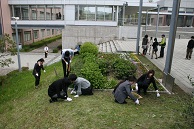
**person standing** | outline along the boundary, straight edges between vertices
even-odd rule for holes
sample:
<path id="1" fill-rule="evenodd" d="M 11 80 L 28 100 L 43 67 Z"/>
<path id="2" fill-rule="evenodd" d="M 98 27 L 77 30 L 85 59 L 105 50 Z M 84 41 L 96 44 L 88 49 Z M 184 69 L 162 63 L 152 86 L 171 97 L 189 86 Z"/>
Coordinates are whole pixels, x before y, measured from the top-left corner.
<path id="1" fill-rule="evenodd" d="M 135 97 L 133 95 L 131 92 L 132 90 L 131 85 L 135 83 L 136 82 L 136 78 L 133 76 L 129 76 L 127 80 L 122 81 L 119 83 L 117 85 L 114 89 L 112 93 L 113 93 L 115 100 L 116 103 L 122 104 L 126 104 L 127 102 L 124 100 L 129 97 L 136 103 L 134 104 L 139 104 L 139 100 Z"/>
<path id="2" fill-rule="evenodd" d="M 50 103 L 55 102 L 59 101 L 58 100 L 58 98 L 64 99 L 68 101 L 72 101 L 72 99 L 68 97 L 67 91 L 70 84 L 71 84 L 70 80 L 66 77 L 55 81 L 49 86 L 48 91 L 48 95 L 51 99 L 49 101 Z"/>
<path id="3" fill-rule="evenodd" d="M 149 46 L 149 56 L 150 54 L 153 43 L 153 37 L 150 37 Z"/>
<path id="4" fill-rule="evenodd" d="M 35 63 L 33 71 L 32 75 L 33 74 L 35 78 L 35 88 L 39 88 L 38 87 L 40 80 L 41 73 L 41 69 L 45 71 L 43 72 L 46 72 L 43 66 L 44 60 L 43 58 L 40 59 L 36 62 L 38 63 Z"/>
<path id="5" fill-rule="evenodd" d="M 45 54 L 45 58 L 47 58 L 48 52 L 49 49 L 47 45 L 46 44 L 44 48 Z"/>
<path id="6" fill-rule="evenodd" d="M 158 46 L 157 38 L 154 38 L 154 42 L 152 46 L 153 47 L 151 57 L 152 60 L 153 58 L 153 54 L 157 55 L 156 56 L 155 60 L 156 58 L 157 60 L 157 56 Z"/>
<path id="7" fill-rule="evenodd" d="M 157 94 L 157 97 L 160 97 L 160 95 L 157 87 L 155 81 L 154 77 L 155 71 L 153 70 L 149 70 L 148 73 L 144 74 L 137 80 L 136 85 L 137 89 L 136 89 L 138 94 L 140 95 L 140 92 L 142 88 L 144 90 L 144 94 L 148 93 L 147 92 L 147 90 L 150 84 L 152 83 Z"/>
<path id="8" fill-rule="evenodd" d="M 166 45 L 166 39 L 164 34 L 162 34 L 162 39 L 159 45 L 161 46 L 160 52 L 160 56 L 157 58 L 163 58 L 164 56 L 164 49 Z"/>
<path id="9" fill-rule="evenodd" d="M 79 95 L 93 95 L 91 84 L 87 79 L 81 77 L 77 77 L 75 74 L 71 74 L 69 75 L 69 79 L 72 83 L 73 81 L 74 87 L 74 88 L 71 92 L 71 94 L 77 94 L 73 97 L 79 97 Z"/>
<path id="10" fill-rule="evenodd" d="M 148 43 L 148 35 L 145 35 L 142 42 L 143 53 L 141 54 L 146 55 L 148 46 L 147 47 Z"/>
<path id="11" fill-rule="evenodd" d="M 186 54 L 186 58 L 184 58 L 190 60 L 191 58 L 194 46 L 194 36 L 192 36 L 188 43 L 187 48 Z"/>

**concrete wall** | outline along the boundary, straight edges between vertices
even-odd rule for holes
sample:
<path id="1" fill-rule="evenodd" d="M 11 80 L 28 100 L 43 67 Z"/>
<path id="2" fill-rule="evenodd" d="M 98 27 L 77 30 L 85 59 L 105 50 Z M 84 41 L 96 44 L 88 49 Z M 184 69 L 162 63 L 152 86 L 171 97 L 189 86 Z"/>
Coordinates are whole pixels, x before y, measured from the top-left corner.
<path id="1" fill-rule="evenodd" d="M 124 37 L 124 39 L 132 38 L 136 38 L 137 36 L 137 26 L 130 26 L 124 27 L 126 26 L 116 27 L 98 26 L 66 26 L 64 30 L 63 28 L 62 35 L 62 45 L 63 49 L 66 48 L 74 48 L 78 43 L 91 42 L 97 44 L 103 42 L 104 42 L 115 39 L 122 39 L 120 38 Z"/>

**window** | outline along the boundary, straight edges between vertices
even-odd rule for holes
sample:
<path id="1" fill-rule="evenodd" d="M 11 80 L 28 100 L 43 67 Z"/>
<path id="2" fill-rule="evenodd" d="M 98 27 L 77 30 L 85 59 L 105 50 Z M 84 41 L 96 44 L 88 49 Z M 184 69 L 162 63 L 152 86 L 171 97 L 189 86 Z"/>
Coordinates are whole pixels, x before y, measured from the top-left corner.
<path id="1" fill-rule="evenodd" d="M 28 20 L 29 18 L 28 13 L 29 15 L 29 10 L 28 6 L 21 6 L 22 16 L 22 20 Z"/>
<path id="2" fill-rule="evenodd" d="M 47 36 L 50 36 L 50 29 L 47 29 Z"/>
<path id="3" fill-rule="evenodd" d="M 40 14 L 40 20 L 44 20 L 45 18 L 44 19 L 45 15 L 44 17 L 44 12 L 41 11 Z"/>
<path id="4" fill-rule="evenodd" d="M 186 13 L 194 13 L 194 9 L 190 8 L 186 8 Z"/>
<path id="5" fill-rule="evenodd" d="M 26 41 L 30 41 L 31 39 L 31 32 L 30 31 L 26 31 L 25 33 L 24 31 L 24 39 L 25 43 Z"/>
<path id="6" fill-rule="evenodd" d="M 54 35 L 54 29 L 52 29 L 52 35 Z"/>
<path id="7" fill-rule="evenodd" d="M 41 29 L 41 31 L 42 39 L 45 35 L 43 34 L 45 33 L 45 29 Z"/>
<path id="8" fill-rule="evenodd" d="M 111 6 L 105 6 L 105 21 L 113 20 L 113 7 Z"/>
<path id="9" fill-rule="evenodd" d="M 97 15 L 96 20 L 99 21 L 104 21 L 104 13 L 105 15 L 104 10 L 104 6 L 100 7 L 97 7 Z"/>
<path id="10" fill-rule="evenodd" d="M 38 30 L 34 30 L 33 32 L 34 36 L 34 39 L 38 39 Z"/>
<path id="11" fill-rule="evenodd" d="M 83 6 L 79 6 L 79 20 L 86 20 L 87 16 L 87 7 Z"/>
<path id="12" fill-rule="evenodd" d="M 50 20 L 51 18 L 50 13 L 47 12 L 46 15 L 46 20 Z"/>
<path id="13" fill-rule="evenodd" d="M 32 10 L 32 20 L 36 20 L 37 18 L 37 14 L 36 10 Z"/>

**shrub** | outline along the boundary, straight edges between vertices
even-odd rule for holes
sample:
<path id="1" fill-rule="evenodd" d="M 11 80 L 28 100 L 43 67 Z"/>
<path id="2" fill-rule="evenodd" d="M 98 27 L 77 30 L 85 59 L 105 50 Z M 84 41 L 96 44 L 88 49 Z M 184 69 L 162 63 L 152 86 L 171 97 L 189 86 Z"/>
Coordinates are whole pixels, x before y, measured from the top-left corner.
<path id="1" fill-rule="evenodd" d="M 53 51 L 53 53 L 58 53 L 59 49 L 58 51 L 58 48 L 54 48 Z"/>
<path id="2" fill-rule="evenodd" d="M 0 76 L 0 86 L 2 86 L 4 82 L 7 78 L 6 74 L 5 76 Z"/>
<path id="3" fill-rule="evenodd" d="M 97 55 L 98 53 L 98 49 L 96 45 L 91 43 L 92 42 L 88 42 L 84 43 L 81 47 L 80 52 L 82 54 L 86 53 L 90 53 L 94 55 Z"/>
<path id="4" fill-rule="evenodd" d="M 101 69 L 99 69 L 97 64 L 92 62 L 86 62 L 81 70 L 81 73 L 85 79 L 86 78 L 89 82 L 90 80 L 91 86 L 92 84 L 93 88 L 101 89 L 103 86 L 105 82 L 105 79 L 102 74 L 100 70 Z"/>
<path id="5" fill-rule="evenodd" d="M 33 43 L 29 45 L 23 45 L 22 49 L 20 50 L 23 52 L 27 52 L 32 50 L 43 46 L 50 43 L 55 41 L 59 39 L 61 39 L 62 35 L 58 35 L 53 37 L 52 37 L 41 40 Z"/>
<path id="6" fill-rule="evenodd" d="M 128 77 L 130 75 L 134 75 L 136 71 L 136 66 L 129 61 L 127 60 L 121 59 L 117 59 L 113 65 L 112 68 L 113 66 L 114 70 L 113 72 L 116 78 L 120 79 L 124 79 Z"/>

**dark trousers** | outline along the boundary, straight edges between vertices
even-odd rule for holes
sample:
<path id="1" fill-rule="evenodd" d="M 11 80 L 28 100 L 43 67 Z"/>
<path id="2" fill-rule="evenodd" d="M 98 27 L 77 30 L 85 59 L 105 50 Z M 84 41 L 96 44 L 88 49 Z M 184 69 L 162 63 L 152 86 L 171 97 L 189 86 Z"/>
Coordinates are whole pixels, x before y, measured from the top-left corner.
<path id="1" fill-rule="evenodd" d="M 93 91 L 92 93 L 93 88 L 91 86 L 86 89 L 81 88 L 83 89 L 81 89 L 82 95 L 93 95 Z M 75 87 L 75 91 L 77 91 L 78 87 L 76 85 Z"/>
<path id="2" fill-rule="evenodd" d="M 38 76 L 34 75 L 35 79 L 35 86 L 38 86 L 40 81 L 40 75 Z"/>
<path id="3" fill-rule="evenodd" d="M 147 51 L 147 47 L 146 49 L 143 49 L 143 55 L 146 55 Z"/>
<path id="4" fill-rule="evenodd" d="M 186 57 L 187 59 L 191 59 L 191 54 L 192 56 L 193 49 L 191 49 L 187 48 Z"/>
<path id="5" fill-rule="evenodd" d="M 47 58 L 48 52 L 45 52 L 45 58 Z"/>
<path id="6" fill-rule="evenodd" d="M 68 69 L 67 71 L 67 66 L 65 62 L 64 61 L 63 59 L 62 61 L 63 70 L 64 74 L 64 77 L 68 77 L 69 73 Z M 68 62 L 68 66 L 69 68 L 69 64 Z"/>
<path id="7" fill-rule="evenodd" d="M 49 96 L 53 101 L 57 101 L 58 98 L 65 99 L 67 99 L 67 94 L 63 91 L 60 92 L 60 96 L 56 95 L 58 94 L 53 92 L 49 90 L 48 89 L 48 94 Z"/>
<path id="8" fill-rule="evenodd" d="M 138 89 L 137 93 L 140 94 L 141 89 L 143 89 L 145 95 L 147 92 L 147 90 L 149 85 L 148 84 L 138 83 Z"/>
<path id="9" fill-rule="evenodd" d="M 161 47 L 160 53 L 160 57 L 164 57 L 164 48 L 166 47 Z"/>

